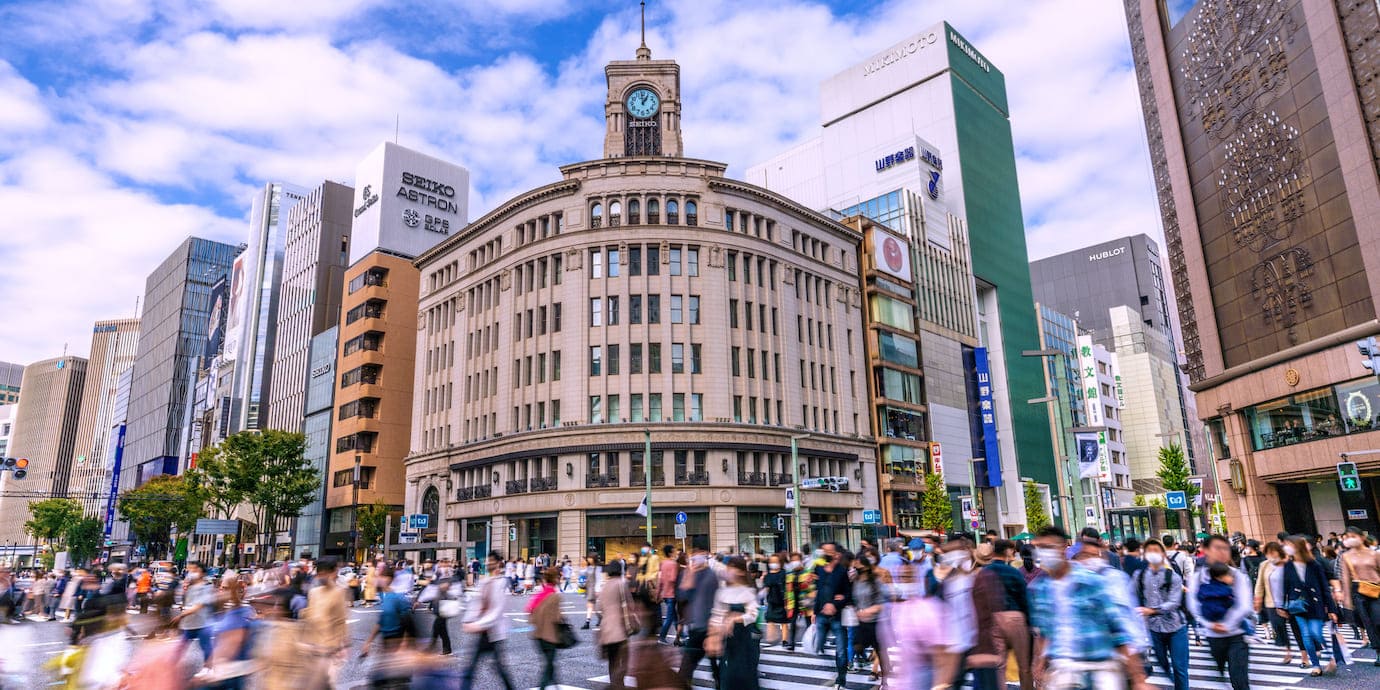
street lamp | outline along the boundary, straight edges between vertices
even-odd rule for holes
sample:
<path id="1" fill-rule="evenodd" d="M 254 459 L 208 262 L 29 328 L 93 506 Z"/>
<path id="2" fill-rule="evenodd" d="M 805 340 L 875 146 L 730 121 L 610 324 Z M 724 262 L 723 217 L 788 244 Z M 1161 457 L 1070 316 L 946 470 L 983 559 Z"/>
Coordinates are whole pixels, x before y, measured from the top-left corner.
<path id="1" fill-rule="evenodd" d="M 809 437 L 809 434 L 797 434 L 790 437 L 792 475 L 793 475 L 793 498 L 791 507 L 793 512 L 792 545 L 794 550 L 800 550 L 804 543 L 801 532 L 800 504 L 802 499 L 800 485 L 800 464 L 798 458 L 798 441 Z"/>
<path id="2" fill-rule="evenodd" d="M 1058 487 L 1061 500 L 1069 501 L 1063 519 L 1071 527 L 1070 531 L 1076 531 L 1077 516 L 1081 511 L 1081 482 L 1079 492 L 1071 491 L 1072 479 L 1069 475 L 1070 458 L 1067 451 L 1066 426 L 1061 401 L 1056 392 L 1039 398 L 1028 400 L 1028 404 L 1047 403 L 1051 422 L 1056 426 L 1056 448 Z M 1064 381 L 1060 374 L 1064 364 L 1065 353 L 1057 349 L 1048 348 L 1022 351 L 1022 357 L 1054 358 L 1056 379 L 1050 389 L 1055 392 Z"/>

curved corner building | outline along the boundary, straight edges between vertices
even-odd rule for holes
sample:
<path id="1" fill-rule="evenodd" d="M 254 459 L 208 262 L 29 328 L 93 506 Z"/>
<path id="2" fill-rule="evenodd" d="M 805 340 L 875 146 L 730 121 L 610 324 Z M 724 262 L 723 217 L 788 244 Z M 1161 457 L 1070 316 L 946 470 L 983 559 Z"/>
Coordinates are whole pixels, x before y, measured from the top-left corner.
<path id="1" fill-rule="evenodd" d="M 862 534 L 862 511 L 877 508 L 875 449 L 869 428 L 859 273 L 860 233 L 765 189 L 724 177 L 725 164 L 681 157 L 679 66 L 672 60 L 652 60 L 644 43 L 634 60 L 609 63 L 604 159 L 561 167 L 563 179 L 511 199 L 420 256 L 421 290 L 412 439 L 405 512 L 427 514 L 436 539 L 418 550 L 461 557 L 493 550 L 519 557 L 540 554 L 607 557 L 636 550 L 647 539 L 647 519 L 640 513 L 650 465 L 652 543 L 677 542 L 677 513 L 685 513 L 684 546 L 769 552 L 828 539 L 854 544 Z M 786 497 L 797 472 L 800 478 L 842 477 L 840 490 L 803 490 L 799 538 Z"/>

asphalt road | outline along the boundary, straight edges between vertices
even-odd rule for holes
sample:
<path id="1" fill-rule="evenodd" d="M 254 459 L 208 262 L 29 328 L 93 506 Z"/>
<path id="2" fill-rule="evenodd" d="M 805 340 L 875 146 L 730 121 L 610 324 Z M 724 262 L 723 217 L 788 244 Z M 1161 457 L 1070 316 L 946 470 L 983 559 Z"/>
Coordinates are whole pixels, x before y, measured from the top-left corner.
<path id="1" fill-rule="evenodd" d="M 41 665 L 65 650 L 69 628 L 60 622 L 33 621 L 14 625 L 0 625 L 0 662 L 5 690 L 51 688 L 58 677 Z M 1355 664 L 1344 668 L 1333 678 L 1312 678 L 1296 666 L 1278 665 L 1280 655 L 1275 648 L 1262 644 L 1251 646 L 1251 690 L 1271 690 L 1277 688 L 1329 688 L 1337 690 L 1373 690 L 1380 686 L 1380 668 L 1370 665 L 1375 655 L 1367 650 L 1357 651 Z M 584 618 L 584 596 L 573 592 L 563 595 L 562 609 L 581 641 L 574 649 L 558 652 L 557 680 L 565 688 L 607 689 L 607 664 L 599 659 L 592 644 L 593 631 L 578 629 Z M 800 653 L 788 653 L 778 647 L 764 649 L 761 665 L 765 690 L 821 687 L 832 683 L 832 659 Z M 504 664 L 516 688 L 535 688 L 543 661 L 531 636 L 524 609 L 530 597 L 510 597 L 506 611 L 510 624 L 510 636 L 503 649 Z M 340 688 L 365 689 L 376 655 L 360 659 L 358 649 L 378 619 L 376 608 L 352 608 L 347 619 L 353 647 L 341 675 Z M 1192 649 L 1191 686 L 1197 690 L 1230 689 L 1216 674 L 1205 648 Z M 450 622 L 455 649 L 451 658 L 439 660 L 442 666 L 457 672 L 467 663 L 474 644 L 472 636 L 461 634 L 459 621 Z M 476 674 L 474 687 L 480 690 L 497 690 L 503 687 L 491 662 L 482 663 Z M 863 675 L 849 674 L 849 690 L 869 690 L 878 687 Z M 190 676 L 198 664 L 200 654 L 190 649 L 183 660 L 183 672 Z M 416 620 L 424 636 L 430 634 L 431 615 L 419 612 Z M 703 687 L 712 686 L 706 664 L 696 673 L 696 684 Z M 152 621 L 132 614 L 131 625 L 137 629 L 147 629 Z M 1168 680 L 1157 674 L 1151 682 L 1160 687 L 1169 686 Z M 443 687 L 457 687 L 452 681 Z"/>

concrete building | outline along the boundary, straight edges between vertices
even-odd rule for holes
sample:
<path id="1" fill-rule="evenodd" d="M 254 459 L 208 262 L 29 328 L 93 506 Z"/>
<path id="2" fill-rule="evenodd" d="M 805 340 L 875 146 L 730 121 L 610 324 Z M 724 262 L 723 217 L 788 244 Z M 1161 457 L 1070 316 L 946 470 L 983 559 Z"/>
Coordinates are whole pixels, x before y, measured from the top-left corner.
<path id="1" fill-rule="evenodd" d="M 10 404 L 6 405 L 0 405 L 0 458 L 9 457 L 8 452 L 9 443 L 13 432 L 15 413 L 17 409 L 17 405 Z"/>
<path id="2" fill-rule="evenodd" d="M 1343 454 L 1380 448 L 1375 410 L 1380 408 L 1380 383 L 1363 365 L 1353 341 L 1380 333 L 1376 307 L 1380 292 L 1380 181 L 1377 177 L 1380 95 L 1372 86 L 1378 58 L 1372 47 L 1380 25 L 1376 3 L 1311 0 L 1201 0 L 1195 3 L 1124 0 L 1166 241 L 1168 265 L 1178 303 L 1187 370 L 1215 460 L 1229 528 L 1262 538 L 1277 532 L 1324 533 L 1354 526 L 1373 532 L 1380 530 L 1380 453 L 1353 455 L 1364 477 L 1359 491 L 1341 491 L 1335 467 Z"/>
<path id="3" fill-rule="evenodd" d="M 327 530 L 325 500 L 325 491 L 329 477 L 329 461 L 334 443 L 334 394 L 337 384 L 338 327 L 333 326 L 312 338 L 308 361 L 309 367 L 302 429 L 306 437 L 305 456 L 323 477 L 317 499 L 304 509 L 296 521 L 294 542 L 298 552 L 308 551 L 314 554 L 322 554 Z M 339 551 L 347 546 L 343 543 L 330 545 Z"/>
<path id="4" fill-rule="evenodd" d="M 148 278 L 143 300 L 138 348 L 133 368 L 124 451 L 119 483 L 120 491 L 133 488 L 160 474 L 176 474 L 182 470 L 178 460 L 185 447 L 181 438 L 192 379 L 193 359 L 204 353 L 212 305 L 212 287 L 227 275 L 238 248 L 227 244 L 191 237 L 181 243 Z"/>
<path id="5" fill-rule="evenodd" d="M 88 517 L 102 517 L 114 459 L 108 455 L 116 422 L 114 415 L 120 380 L 134 365 L 139 340 L 140 324 L 138 318 L 97 321 L 94 327 L 74 447 L 72 477 L 69 489 L 78 496 Z"/>
<path id="6" fill-rule="evenodd" d="M 18 402 L 24 367 L 23 365 L 4 362 L 0 362 L 0 405 L 13 405 Z"/>
<path id="7" fill-rule="evenodd" d="M 1201 425 L 1190 414 L 1194 401 L 1179 367 L 1173 322 L 1164 288 L 1161 255 L 1155 242 L 1144 234 L 1100 243 L 1030 263 L 1032 288 L 1038 303 L 1074 317 L 1095 343 L 1117 353 L 1126 404 L 1124 408 L 1125 442 L 1130 460 L 1135 492 L 1143 494 L 1160 494 L 1164 491 L 1157 477 L 1159 449 L 1171 443 L 1183 444 L 1191 467 L 1196 463 L 1202 443 Z"/>
<path id="8" fill-rule="evenodd" d="M 1098 448 L 1096 481 L 1084 483 L 1084 502 L 1098 505 L 1096 513 L 1100 524 L 1106 527 L 1106 509 L 1132 506 L 1134 495 L 1121 418 L 1125 407 L 1117 354 L 1094 342 L 1091 334 L 1078 335 L 1077 357 L 1078 361 L 1077 378 L 1081 388 L 1081 397 L 1088 428 L 1095 430 L 1087 433 L 1095 434 Z M 1095 485 L 1095 491 L 1088 491 Z"/>
<path id="9" fill-rule="evenodd" d="M 304 420 L 307 390 L 310 384 L 312 343 L 315 336 L 339 324 L 341 299 L 348 257 L 353 191 L 351 187 L 327 181 L 308 193 L 286 212 L 286 240 L 278 305 L 271 389 L 269 396 L 267 428 L 300 431 Z"/>
<path id="10" fill-rule="evenodd" d="M 467 220 L 469 175 L 465 168 L 386 142 L 369 154 L 357 167 L 355 186 L 358 190 L 350 243 L 351 264 L 345 272 L 340 321 L 334 417 L 325 498 L 329 530 L 323 539 L 325 553 L 343 555 L 349 552 L 352 517 L 357 506 L 382 502 L 401 511 L 406 487 L 404 461 L 414 446 L 411 439 L 414 411 L 414 361 L 417 355 L 420 273 L 412 258 L 464 227 Z M 355 486 L 355 464 L 360 466 L 358 492 Z"/>
<path id="11" fill-rule="evenodd" d="M 407 512 L 423 513 L 439 502 L 441 528 L 418 549 L 462 556 L 490 549 L 513 555 L 593 555 L 601 560 L 674 540 L 676 515 L 684 512 L 685 545 L 775 551 L 803 538 L 857 544 L 864 510 L 877 508 L 875 445 L 870 434 L 857 231 L 763 188 L 724 178 L 725 164 L 684 157 L 681 129 L 679 69 L 672 60 L 652 60 L 644 43 L 634 59 L 607 65 L 605 159 L 563 166 L 561 180 L 512 198 L 418 258 L 422 279 L 412 451 L 407 463 Z M 838 478 L 841 491 L 803 491 L 800 526 L 786 515 L 785 492 L 794 476 Z M 638 507 L 650 492 L 651 535 Z"/>
<path id="12" fill-rule="evenodd" d="M 64 356 L 40 361 L 26 367 L 21 387 L 25 392 L 17 406 L 7 453 L 12 457 L 29 459 L 27 477 L 16 480 L 12 472 L 0 473 L 0 514 L 6 517 L 0 521 L 0 542 L 21 545 L 32 545 L 32 538 L 24 533 L 23 523 L 29 519 L 29 504 L 42 498 L 7 496 L 6 491 L 29 491 L 60 495 L 68 491 L 84 383 L 86 378 L 87 360 L 79 357 Z"/>
<path id="13" fill-rule="evenodd" d="M 979 492 L 979 528 L 1014 534 L 1026 529 L 1020 476 L 1057 489 L 1058 481 L 1042 410 L 1025 402 L 1044 394 L 1040 362 L 1020 354 L 1036 348 L 1040 334 L 1032 306 L 1023 223 L 1003 73 L 952 27 L 943 22 L 920 31 L 825 81 L 821 87 L 821 134 L 747 170 L 747 181 L 783 194 L 813 209 L 862 214 L 901 232 L 911 241 L 920 299 L 924 383 L 930 427 L 925 440 L 939 442 L 951 495 Z M 985 386 L 991 408 L 989 421 L 976 397 Z"/>

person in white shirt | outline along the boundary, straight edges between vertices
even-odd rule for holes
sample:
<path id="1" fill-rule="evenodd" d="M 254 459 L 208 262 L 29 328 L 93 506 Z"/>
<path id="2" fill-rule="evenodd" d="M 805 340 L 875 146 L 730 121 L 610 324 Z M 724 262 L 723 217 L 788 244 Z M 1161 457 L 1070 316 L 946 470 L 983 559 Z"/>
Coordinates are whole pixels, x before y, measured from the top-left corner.
<path id="1" fill-rule="evenodd" d="M 414 588 L 416 578 L 411 566 L 405 561 L 403 561 L 400 568 L 397 569 L 390 589 L 394 592 L 402 595 L 406 597 L 410 597 Z"/>
<path id="2" fill-rule="evenodd" d="M 503 574 L 503 558 L 495 551 L 489 554 L 487 561 L 489 575 L 479 584 L 479 594 L 475 601 L 478 607 L 463 627 L 464 632 L 477 635 L 478 639 L 471 657 L 462 674 L 460 690 L 471 690 L 475 671 L 481 657 L 485 654 L 492 654 L 499 675 L 506 689 L 511 690 L 515 687 L 510 680 L 502 658 L 501 647 L 507 633 L 506 600 L 504 592 L 509 585 Z"/>

